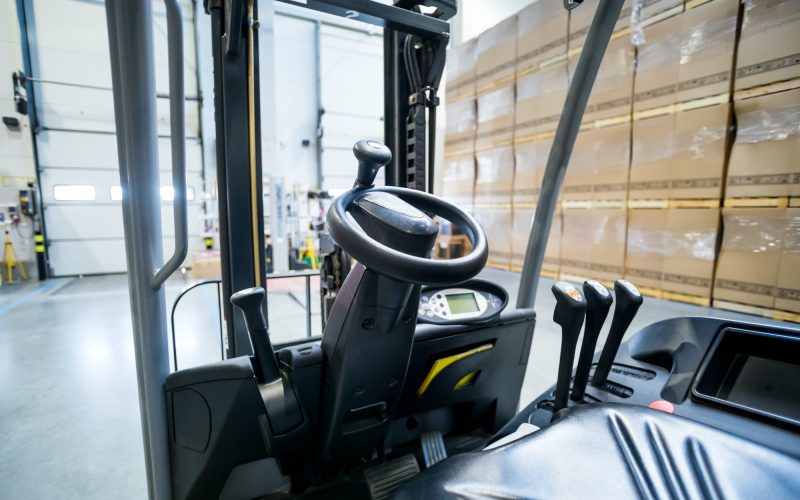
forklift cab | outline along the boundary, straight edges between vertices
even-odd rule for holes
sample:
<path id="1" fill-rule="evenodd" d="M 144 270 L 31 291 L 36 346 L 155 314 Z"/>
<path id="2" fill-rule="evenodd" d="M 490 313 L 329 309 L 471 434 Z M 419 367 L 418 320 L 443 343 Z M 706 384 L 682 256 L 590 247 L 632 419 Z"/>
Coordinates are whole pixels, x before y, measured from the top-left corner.
<path id="1" fill-rule="evenodd" d="M 613 296 L 602 284 L 587 280 L 582 289 L 561 281 L 552 286 L 558 302 L 551 315 L 562 328 L 561 356 L 554 387 L 520 409 L 520 392 L 529 357 L 536 316 L 532 308 L 555 202 L 594 78 L 622 6 L 622 0 L 601 0 L 577 65 L 551 151 L 531 231 L 516 307 L 509 310 L 507 290 L 476 277 L 486 263 L 490 241 L 470 213 L 426 191 L 424 142 L 417 141 L 431 110 L 411 109 L 387 117 L 387 143 L 360 141 L 354 147 L 354 186 L 335 200 L 326 218 L 333 240 L 357 261 L 338 293 L 321 339 L 273 345 L 265 315 L 263 229 L 247 221 L 259 220 L 259 164 L 253 71 L 253 2 L 208 2 L 214 35 L 218 150 L 224 293 L 230 300 L 225 315 L 235 340 L 250 351 L 215 363 L 169 373 L 162 284 L 185 256 L 185 241 L 176 242 L 176 255 L 161 267 L 159 224 L 136 225 L 139 220 L 158 221 L 157 172 L 152 53 L 148 2 L 109 1 L 107 5 L 123 189 L 128 195 L 123 204 L 150 498 L 413 498 L 488 497 L 516 498 L 609 496 L 657 498 L 741 497 L 767 493 L 777 497 L 796 497 L 800 491 L 800 403 L 797 389 L 800 330 L 706 318 L 676 318 L 648 326 L 623 343 L 621 339 L 643 299 L 633 283 L 617 280 Z M 437 69 L 445 22 L 402 1 L 393 6 L 357 1 L 362 11 L 344 10 L 349 1 L 307 1 L 309 8 L 359 17 L 387 28 L 391 75 L 397 71 L 400 33 L 437 34 L 427 56 L 409 58 Z M 429 258 L 438 232 L 436 216 L 446 219 L 465 233 L 473 248 L 467 256 L 447 261 Z M 177 2 L 167 2 L 172 70 L 179 32 L 180 11 Z M 600 354 L 594 352 L 596 338 L 613 302 L 615 306 L 608 342 Z M 387 180 L 404 178 L 409 182 L 376 188 L 373 182 L 382 168 L 393 169 Z M 435 109 L 435 87 L 421 85 L 416 96 Z M 175 76 L 171 102 L 180 117 L 180 75 Z M 583 322 L 584 339 L 574 374 L 573 363 Z M 176 180 L 181 174 L 180 144 L 175 145 Z M 245 197 L 237 196 L 236 179 L 250 187 Z M 244 242 L 230 236 L 247 227 Z M 411 37 L 404 48 L 426 45 Z M 412 146 L 398 140 L 411 130 Z M 176 208 L 180 208 L 180 183 L 176 181 Z M 582 2 L 564 0 L 568 9 Z M 245 202 L 246 211 L 231 210 Z"/>

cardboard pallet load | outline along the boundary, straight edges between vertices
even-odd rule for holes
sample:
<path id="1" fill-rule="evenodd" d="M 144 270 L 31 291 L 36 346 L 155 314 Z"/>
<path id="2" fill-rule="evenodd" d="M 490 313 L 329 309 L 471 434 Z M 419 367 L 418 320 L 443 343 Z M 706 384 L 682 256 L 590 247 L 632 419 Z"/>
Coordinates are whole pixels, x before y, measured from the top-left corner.
<path id="1" fill-rule="evenodd" d="M 617 200 L 621 202 L 626 199 L 630 151 L 630 123 L 626 122 L 621 124 L 595 129 L 591 128 L 583 130 L 578 135 L 564 180 L 562 199 L 566 201 L 600 201 Z"/>
<path id="2" fill-rule="evenodd" d="M 634 49 L 629 36 L 624 36 L 610 42 L 602 61 L 586 107 L 583 119 L 584 124 L 602 120 L 610 120 L 614 123 L 630 120 L 632 92 L 634 75 Z M 576 53 L 569 59 L 569 68 L 570 80 L 574 73 L 580 54 Z"/>
<path id="3" fill-rule="evenodd" d="M 475 216 L 486 234 L 489 244 L 489 254 L 487 265 L 489 267 L 508 270 L 510 265 L 511 251 L 511 242 L 512 213 L 509 207 L 480 207 L 476 209 Z"/>
<path id="4" fill-rule="evenodd" d="M 796 313 L 800 313 L 800 219 L 800 209 L 794 208 L 783 209 L 771 208 L 726 208 L 723 212 L 724 235 L 717 266 L 714 293 L 715 305 L 726 307 L 721 302 L 729 302 Z"/>
<path id="5" fill-rule="evenodd" d="M 744 0 L 744 15 L 738 49 L 735 87 L 737 91 L 793 79 L 800 78 L 800 3 L 795 0 Z"/>
<path id="6" fill-rule="evenodd" d="M 535 209 L 528 207 L 515 207 L 513 213 L 511 251 L 511 269 L 515 271 L 521 271 L 523 265 Z M 560 268 L 560 258 L 559 260 L 561 237 L 561 212 L 557 210 L 553 218 L 542 267 L 542 275 L 552 278 L 557 278 Z"/>
<path id="7" fill-rule="evenodd" d="M 566 56 L 568 17 L 568 11 L 558 2 L 536 1 L 517 14 L 517 41 L 518 51 L 516 63 L 516 72 L 518 76 L 534 71 L 541 65 L 546 65 L 556 60 L 563 60 Z"/>
<path id="8" fill-rule="evenodd" d="M 726 198 L 755 197 L 800 197 L 800 89 L 798 89 L 739 100 L 734 103 L 737 117 L 737 134 L 732 150 L 727 179 Z"/>
<path id="9" fill-rule="evenodd" d="M 560 247 L 560 273 L 563 278 L 579 278 L 590 277 L 604 281 L 613 281 L 624 274 L 624 266 L 626 227 L 626 211 L 622 208 L 597 208 L 589 210 L 562 210 L 562 235 Z"/>

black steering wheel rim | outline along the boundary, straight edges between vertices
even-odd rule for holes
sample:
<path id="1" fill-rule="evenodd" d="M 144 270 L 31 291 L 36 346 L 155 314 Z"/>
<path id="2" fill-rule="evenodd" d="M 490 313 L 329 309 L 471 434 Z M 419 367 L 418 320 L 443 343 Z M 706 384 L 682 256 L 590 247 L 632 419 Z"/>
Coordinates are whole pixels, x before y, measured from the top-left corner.
<path id="1" fill-rule="evenodd" d="M 431 286 L 440 286 L 460 283 L 477 275 L 484 267 L 488 258 L 488 246 L 484 232 L 474 218 L 459 208 L 433 195 L 420 191 L 397 187 L 372 187 L 367 189 L 355 188 L 341 195 L 335 199 L 327 215 L 327 223 L 333 239 L 355 259 L 367 268 L 401 281 Z M 421 210 L 443 217 L 461 229 L 467 237 L 473 247 L 470 253 L 462 257 L 448 260 L 435 260 L 406 254 L 389 247 L 371 238 L 347 213 L 355 199 L 368 191 L 373 192 L 382 192 L 394 195 Z"/>

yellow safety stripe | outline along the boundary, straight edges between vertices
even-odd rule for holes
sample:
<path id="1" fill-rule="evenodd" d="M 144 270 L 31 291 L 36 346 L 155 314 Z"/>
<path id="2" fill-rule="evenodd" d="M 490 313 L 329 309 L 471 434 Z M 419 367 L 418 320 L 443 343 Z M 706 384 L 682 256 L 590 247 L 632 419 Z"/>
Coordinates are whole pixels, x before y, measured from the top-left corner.
<path id="1" fill-rule="evenodd" d="M 423 396 L 430 386 L 435 378 L 437 376 L 446 368 L 456 362 L 478 353 L 493 349 L 493 344 L 485 344 L 461 353 L 436 360 L 420 386 L 417 392 L 418 397 Z"/>

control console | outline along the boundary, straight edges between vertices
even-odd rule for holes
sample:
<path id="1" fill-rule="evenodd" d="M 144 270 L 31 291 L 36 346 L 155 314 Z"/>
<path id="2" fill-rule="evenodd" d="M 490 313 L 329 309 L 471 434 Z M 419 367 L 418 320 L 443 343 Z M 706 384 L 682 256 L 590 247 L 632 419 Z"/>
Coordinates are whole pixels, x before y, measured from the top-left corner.
<path id="1" fill-rule="evenodd" d="M 481 323 L 497 317 L 505 308 L 508 302 L 508 295 L 504 288 L 485 280 L 473 279 L 453 287 L 440 288 L 432 287 L 424 288 L 421 293 L 418 314 L 418 322 L 436 324 L 460 324 Z"/>

